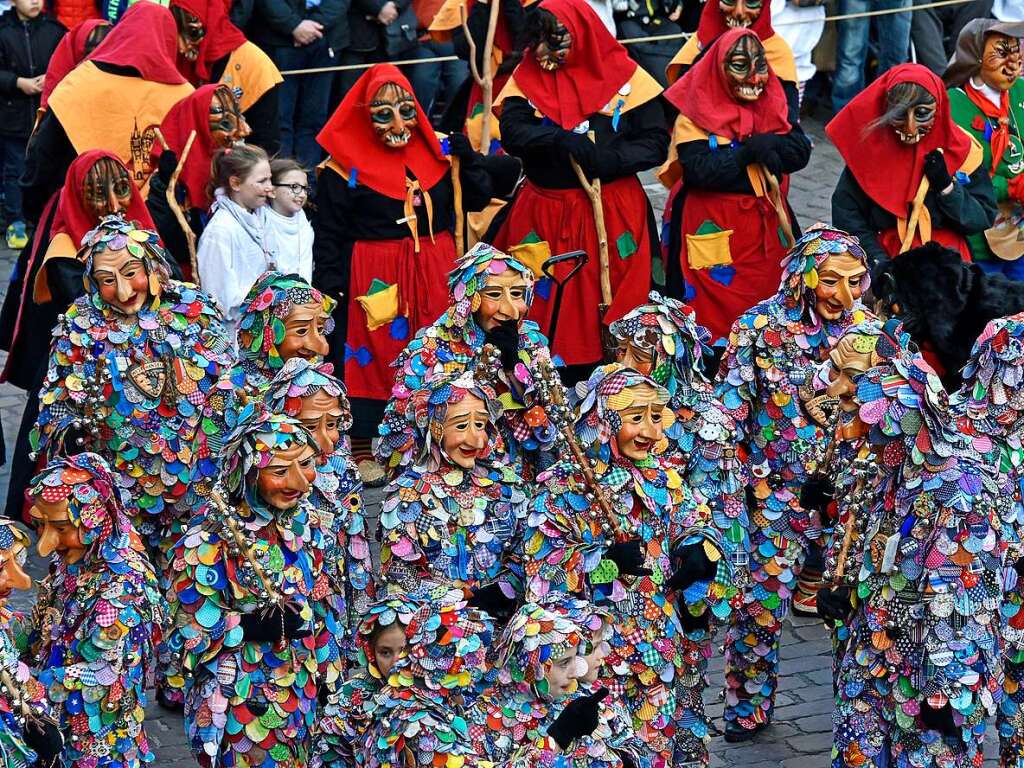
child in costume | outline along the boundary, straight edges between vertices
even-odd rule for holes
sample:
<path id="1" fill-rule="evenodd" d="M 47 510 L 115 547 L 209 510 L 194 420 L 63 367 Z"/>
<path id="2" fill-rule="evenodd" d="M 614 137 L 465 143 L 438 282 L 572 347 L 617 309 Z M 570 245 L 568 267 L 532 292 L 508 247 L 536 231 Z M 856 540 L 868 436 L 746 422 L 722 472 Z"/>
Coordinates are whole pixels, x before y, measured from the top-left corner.
<path id="1" fill-rule="evenodd" d="M 480 694 L 488 670 L 487 655 L 493 640 L 493 625 L 486 613 L 469 607 L 454 593 L 429 600 L 418 609 L 407 626 L 408 652 L 392 668 L 388 683 L 375 697 L 376 714 L 362 744 L 363 764 L 368 768 L 400 768 L 404 766 L 459 765 L 475 768 L 485 759 L 480 744 L 471 740 L 466 710 Z"/>
<path id="2" fill-rule="evenodd" d="M 822 362 L 838 336 L 853 323 L 859 312 L 859 297 L 868 284 L 866 255 L 855 239 L 841 231 L 825 227 L 811 227 L 782 262 L 783 278 L 776 294 L 748 310 L 734 323 L 717 381 L 717 395 L 735 419 L 740 450 L 745 457 L 750 513 L 751 586 L 745 588 L 726 640 L 726 740 L 747 740 L 771 721 L 776 689 L 780 632 L 811 540 L 820 537 L 820 524 L 799 503 L 800 487 L 816 467 L 818 447 L 826 440 L 825 430 L 801 409 L 800 391 L 810 385 L 814 365 Z"/>
<path id="3" fill-rule="evenodd" d="M 392 668 L 407 652 L 409 626 L 414 616 L 426 601 L 426 592 L 414 596 L 392 595 L 380 599 L 369 606 L 359 626 L 356 638 L 359 666 L 328 699 L 319 722 L 320 732 L 314 757 L 314 764 L 326 766 L 342 765 L 351 767 L 357 764 L 356 751 L 361 751 L 363 739 L 374 720 L 376 709 L 376 694 L 386 685 Z"/>
<path id="4" fill-rule="evenodd" d="M 167 617 L 156 574 L 127 515 L 116 475 L 99 455 L 89 452 L 51 461 L 32 483 L 30 516 L 39 528 L 38 552 L 43 558 L 55 554 L 52 572 L 42 585 L 34 616 L 32 655 L 48 700 L 59 705 L 61 727 L 65 736 L 63 764 L 69 768 L 94 768 L 107 764 L 133 768 L 155 761 L 143 726 L 147 687 L 153 684 L 156 670 L 156 651 Z"/>
<path id="5" fill-rule="evenodd" d="M 425 581 L 464 591 L 471 605 L 488 611 L 496 618 L 509 618 L 516 593 L 522 593 L 522 581 L 517 569 L 510 571 L 514 547 L 518 543 L 526 515 L 527 491 L 513 468 L 506 463 L 496 428 L 499 406 L 492 390 L 477 385 L 468 371 L 456 379 L 435 381 L 409 398 L 407 416 L 414 417 L 420 454 L 416 462 L 387 488 L 381 512 L 381 577 L 387 582 L 409 592 Z"/>
<path id="6" fill-rule="evenodd" d="M 25 616 L 8 608 L 6 602 L 12 592 L 30 589 L 33 582 L 24 569 L 30 543 L 28 536 L 13 522 L 0 522 L 0 631 L 0 738 L 0 761 L 8 768 L 51 768 L 57 765 L 64 748 L 64 740 L 59 726 L 52 716 L 46 690 L 20 657 L 28 640 Z"/>
<path id="7" fill-rule="evenodd" d="M 849 549 L 855 561 L 857 602 L 850 623 L 850 640 L 839 666 L 832 760 L 834 768 L 852 765 L 968 766 L 981 764 L 986 717 L 995 713 L 1002 690 L 999 607 L 1001 601 L 1003 544 L 997 534 L 996 484 L 987 473 L 982 458 L 951 417 L 939 379 L 911 344 L 897 321 L 889 321 L 875 337 L 875 346 L 862 351 L 878 364 L 855 377 L 858 412 L 877 463 L 884 465 L 875 492 L 857 528 L 864 533 Z"/>
<path id="8" fill-rule="evenodd" d="M 450 303 L 448 309 L 432 324 L 422 329 L 394 362 L 395 382 L 380 430 L 376 456 L 391 473 L 400 471 L 414 460 L 418 448 L 412 427 L 414 421 L 407 416 L 410 395 L 432 378 L 457 376 L 466 370 L 478 370 L 477 377 L 495 387 L 502 405 L 502 414 L 497 424 L 519 473 L 530 477 L 554 443 L 556 429 L 544 407 L 541 383 L 555 376 L 546 340 L 535 323 L 526 319 L 534 297 L 534 272 L 523 262 L 486 244 L 478 243 L 458 261 L 448 277 Z"/>
<path id="9" fill-rule="evenodd" d="M 331 375 L 328 363 L 316 365 L 303 358 L 291 358 L 265 388 L 264 399 L 270 410 L 299 420 L 314 438 L 319 452 L 309 502 L 313 509 L 311 524 L 320 529 L 324 548 L 324 566 L 331 582 L 333 607 L 344 634 L 340 639 L 342 654 L 347 657 L 354 648 L 355 628 L 376 593 L 366 527 L 366 517 L 361 496 L 362 485 L 351 457 L 346 433 L 352 422 L 350 406 L 343 383 Z"/>
<path id="10" fill-rule="evenodd" d="M 302 765 L 308 760 L 319 688 L 339 674 L 327 668 L 340 663 L 336 638 L 340 636 L 327 600 L 331 588 L 323 566 L 323 550 L 319 529 L 310 526 L 311 508 L 306 498 L 315 478 L 316 443 L 298 420 L 248 405 L 222 452 L 222 472 L 208 504 L 191 521 L 174 552 L 175 584 L 179 604 L 175 627 L 181 635 L 188 678 L 185 693 L 185 725 L 194 755 L 204 768 L 214 765 L 243 768 Z"/>
<path id="11" fill-rule="evenodd" d="M 567 446 L 569 456 L 538 477 L 543 488 L 533 501 L 523 548 L 528 600 L 537 600 L 551 591 L 582 593 L 611 612 L 613 622 L 612 647 L 606 666 L 614 676 L 609 683 L 631 712 L 637 734 L 658 754 L 655 766 L 705 761 L 710 729 L 701 704 L 702 675 L 688 680 L 694 687 L 681 699 L 675 689 L 698 645 L 710 643 L 706 613 L 728 616 L 728 601 L 734 591 L 720 535 L 712 526 L 709 507 L 696 503 L 675 469 L 654 455 L 665 448 L 664 425 L 672 420 L 667 391 L 646 376 L 619 365 L 598 367 L 581 393 L 574 436 L 582 457 Z M 695 648 L 690 648 L 684 626 L 695 631 Z"/>

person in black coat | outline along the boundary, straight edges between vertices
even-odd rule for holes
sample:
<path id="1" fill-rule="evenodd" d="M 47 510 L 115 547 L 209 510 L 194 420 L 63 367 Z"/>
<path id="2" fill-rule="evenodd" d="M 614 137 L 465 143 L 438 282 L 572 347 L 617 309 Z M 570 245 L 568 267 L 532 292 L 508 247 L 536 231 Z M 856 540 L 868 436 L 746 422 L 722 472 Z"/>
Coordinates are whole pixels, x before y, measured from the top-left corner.
<path id="1" fill-rule="evenodd" d="M 20 249 L 27 244 L 20 189 L 16 183 L 23 170 L 26 146 L 34 124 L 49 61 L 66 30 L 57 20 L 42 12 L 42 0 L 15 0 L 13 6 L 0 17 L 0 160 L 3 166 L 4 190 L 4 216 L 8 224 L 8 245 Z"/>

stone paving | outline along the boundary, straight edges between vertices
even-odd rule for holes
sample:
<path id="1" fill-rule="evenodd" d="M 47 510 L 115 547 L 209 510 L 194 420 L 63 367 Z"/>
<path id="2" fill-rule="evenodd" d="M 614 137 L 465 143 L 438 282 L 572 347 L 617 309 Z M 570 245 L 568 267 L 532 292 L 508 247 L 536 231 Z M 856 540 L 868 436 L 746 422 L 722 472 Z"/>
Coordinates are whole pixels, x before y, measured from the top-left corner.
<path id="1" fill-rule="evenodd" d="M 718 736 L 711 743 L 711 768 L 822 768 L 828 765 L 831 742 L 831 646 L 820 621 L 795 617 L 786 622 L 782 643 L 781 679 L 774 724 L 753 743 L 730 745 Z M 841 167 L 837 152 L 824 136 L 821 124 L 813 122 L 804 126 L 816 145 L 808 168 L 791 180 L 789 199 L 802 227 L 830 219 L 830 195 Z M 189 768 L 195 764 L 184 737 L 181 717 L 151 704 L 147 710 L 147 731 L 160 768 Z M 7 384 L 0 384 L 0 419 L 9 446 L 13 445 L 25 400 L 25 394 Z M 720 723 L 723 658 L 717 653 L 709 665 L 711 684 L 706 697 L 709 714 Z M 645 175 L 645 185 L 656 208 L 664 206 L 665 192 L 651 175 Z M 9 274 L 15 256 L 10 251 L 0 248 L 0 275 Z M 0 467 L 0 499 L 5 498 L 9 469 Z M 380 503 L 380 492 L 373 492 L 366 501 L 373 509 Z M 33 572 L 39 576 L 46 568 L 34 557 Z M 995 765 L 993 744 L 989 744 L 987 765 Z M 0 294 L 6 292 L 7 282 L 1 281 Z"/>

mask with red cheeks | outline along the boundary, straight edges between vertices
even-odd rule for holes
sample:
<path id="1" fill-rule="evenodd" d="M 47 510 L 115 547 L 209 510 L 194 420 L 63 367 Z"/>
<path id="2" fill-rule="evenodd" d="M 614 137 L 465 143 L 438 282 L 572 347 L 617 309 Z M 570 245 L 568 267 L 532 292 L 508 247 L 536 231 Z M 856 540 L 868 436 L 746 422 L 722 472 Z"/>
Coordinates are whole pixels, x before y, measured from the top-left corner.
<path id="1" fill-rule="evenodd" d="M 621 422 L 614 442 L 618 455 L 636 462 L 646 460 L 650 454 L 664 438 L 666 408 L 663 394 L 649 385 L 641 384 L 627 389 L 629 405 L 618 411 Z"/>
<path id="2" fill-rule="evenodd" d="M 734 28 L 750 28 L 763 12 L 763 0 L 719 0 L 719 7 L 727 27 Z"/>
<path id="3" fill-rule="evenodd" d="M 39 536 L 37 544 L 37 551 L 40 556 L 46 558 L 55 553 L 66 563 L 74 564 L 83 558 L 87 550 L 81 531 L 70 519 L 69 504 L 67 498 L 57 501 L 47 501 L 40 496 L 33 497 L 33 505 L 30 510 L 30 515 L 38 530 Z"/>
<path id="4" fill-rule="evenodd" d="M 25 533 L 11 522 L 0 523 L 0 606 L 13 591 L 30 589 L 33 582 L 24 569 L 24 565 L 27 559 L 27 551 L 30 541 Z"/>
<path id="5" fill-rule="evenodd" d="M 329 348 L 325 333 L 328 317 L 319 301 L 306 304 L 294 305 L 284 322 L 285 330 L 285 337 L 277 347 L 283 362 L 297 356 L 309 360 L 327 355 Z"/>
<path id="6" fill-rule="evenodd" d="M 448 407 L 442 427 L 442 449 L 452 462 L 464 469 L 471 470 L 475 467 L 477 458 L 485 449 L 487 442 L 487 432 L 490 422 L 490 417 L 485 402 L 471 394 L 466 394 L 462 399 Z"/>
<path id="7" fill-rule="evenodd" d="M 257 481 L 257 490 L 260 496 L 270 507 L 280 510 L 288 510 L 294 508 L 308 492 L 310 487 L 316 476 L 315 463 L 315 450 L 311 445 L 298 444 L 291 447 L 275 451 L 267 466 L 258 470 Z"/>
<path id="8" fill-rule="evenodd" d="M 85 178 L 82 191 L 83 208 L 98 222 L 106 216 L 127 212 L 131 203 L 133 183 L 127 169 L 112 158 L 100 158 L 88 171 Z"/>
<path id="9" fill-rule="evenodd" d="M 174 17 L 177 29 L 177 38 L 178 52 L 186 61 L 193 62 L 197 60 L 200 46 L 207 33 L 206 27 L 200 18 L 181 7 L 172 5 L 170 9 Z"/>
<path id="10" fill-rule="evenodd" d="M 320 454 L 320 463 L 326 462 L 328 457 L 333 453 L 341 435 L 341 429 L 340 425 L 344 415 L 337 397 L 321 390 L 310 396 L 303 398 L 301 409 L 297 416 L 316 441 Z"/>
<path id="11" fill-rule="evenodd" d="M 835 254 L 826 259 L 818 269 L 818 283 L 815 288 L 816 308 L 819 315 L 828 320 L 836 320 L 846 311 L 850 311 L 863 292 L 863 284 L 868 268 L 856 257 L 849 254 Z"/>
<path id="12" fill-rule="evenodd" d="M 986 35 L 979 76 L 986 85 L 998 91 L 1009 91 L 1020 75 L 1022 63 L 1020 40 L 1000 33 L 991 33 Z"/>
<path id="13" fill-rule="evenodd" d="M 142 260 L 123 249 L 119 250 L 106 250 L 93 257 L 92 277 L 101 299 L 107 304 L 125 315 L 136 315 L 152 297 L 151 290 L 153 284 Z"/>
<path id="14" fill-rule="evenodd" d="M 392 148 L 401 148 L 406 146 L 412 138 L 412 132 L 418 124 L 418 112 L 414 96 L 402 87 L 394 83 L 386 83 L 374 95 L 369 106 L 370 118 L 377 136 L 385 146 Z"/>
<path id="15" fill-rule="evenodd" d="M 209 116 L 209 131 L 215 148 L 226 148 L 241 142 L 251 134 L 251 130 L 241 112 L 237 101 L 229 88 L 225 86 L 217 88 L 210 103 Z"/>
<path id="16" fill-rule="evenodd" d="M 764 47 L 754 34 L 746 34 L 736 41 L 725 57 L 724 64 L 725 76 L 733 97 L 738 102 L 753 102 L 760 98 L 768 82 L 769 72 Z"/>

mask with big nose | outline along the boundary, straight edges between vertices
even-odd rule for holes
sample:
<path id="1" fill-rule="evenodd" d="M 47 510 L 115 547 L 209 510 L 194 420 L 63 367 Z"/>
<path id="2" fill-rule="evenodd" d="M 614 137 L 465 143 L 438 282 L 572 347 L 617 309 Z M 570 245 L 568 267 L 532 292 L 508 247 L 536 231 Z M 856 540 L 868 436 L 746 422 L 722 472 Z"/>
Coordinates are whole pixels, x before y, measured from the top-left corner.
<path id="1" fill-rule="evenodd" d="M 386 83 L 374 95 L 369 106 L 370 117 L 377 136 L 389 148 L 404 148 L 411 140 L 412 134 L 418 123 L 418 112 L 414 96 L 402 87 L 394 83 Z"/>
<path id="2" fill-rule="evenodd" d="M 738 102 L 753 102 L 760 98 L 768 82 L 769 73 L 767 60 L 764 47 L 753 33 L 741 36 L 728 52 L 724 61 L 726 79 L 733 97 Z"/>
<path id="3" fill-rule="evenodd" d="M 257 489 L 259 494 L 268 505 L 279 510 L 286 510 L 294 508 L 308 492 L 316 474 L 315 465 L 315 449 L 311 445 L 297 444 L 293 446 L 275 451 L 267 465 L 258 470 L 257 481 Z"/>
<path id="4" fill-rule="evenodd" d="M 238 102 L 231 90 L 226 86 L 217 87 L 211 100 L 209 112 L 209 131 L 215 148 L 226 148 L 242 142 L 251 134 L 251 130 L 240 110 Z"/>
<path id="5" fill-rule="evenodd" d="M 887 93 L 887 106 L 886 120 L 896 134 L 900 142 L 905 145 L 913 145 L 919 143 L 933 128 L 936 120 L 937 108 L 936 98 L 924 88 L 916 83 L 905 83 L 895 84 Z"/>
<path id="6" fill-rule="evenodd" d="M 334 451 L 341 436 L 340 423 L 344 415 L 338 398 L 322 390 L 303 398 L 301 408 L 297 416 L 313 437 L 320 452 L 320 462 L 324 463 Z"/>
<path id="7" fill-rule="evenodd" d="M 814 288 L 818 315 L 828 320 L 835 320 L 852 309 L 856 300 L 860 298 L 863 290 L 863 283 L 867 270 L 858 258 L 849 254 L 834 254 L 825 260 L 817 270 L 819 284 Z"/>
<path id="8" fill-rule="evenodd" d="M 131 203 L 132 189 L 133 183 L 127 169 L 111 157 L 99 158 L 88 171 L 85 178 L 82 191 L 84 207 L 97 222 L 106 216 L 127 212 Z"/>
<path id="9" fill-rule="evenodd" d="M 170 9 L 174 17 L 177 29 L 177 37 L 178 53 L 189 62 L 193 62 L 197 60 L 199 53 L 199 48 L 207 33 L 205 25 L 201 19 L 183 8 L 172 4 Z"/>

